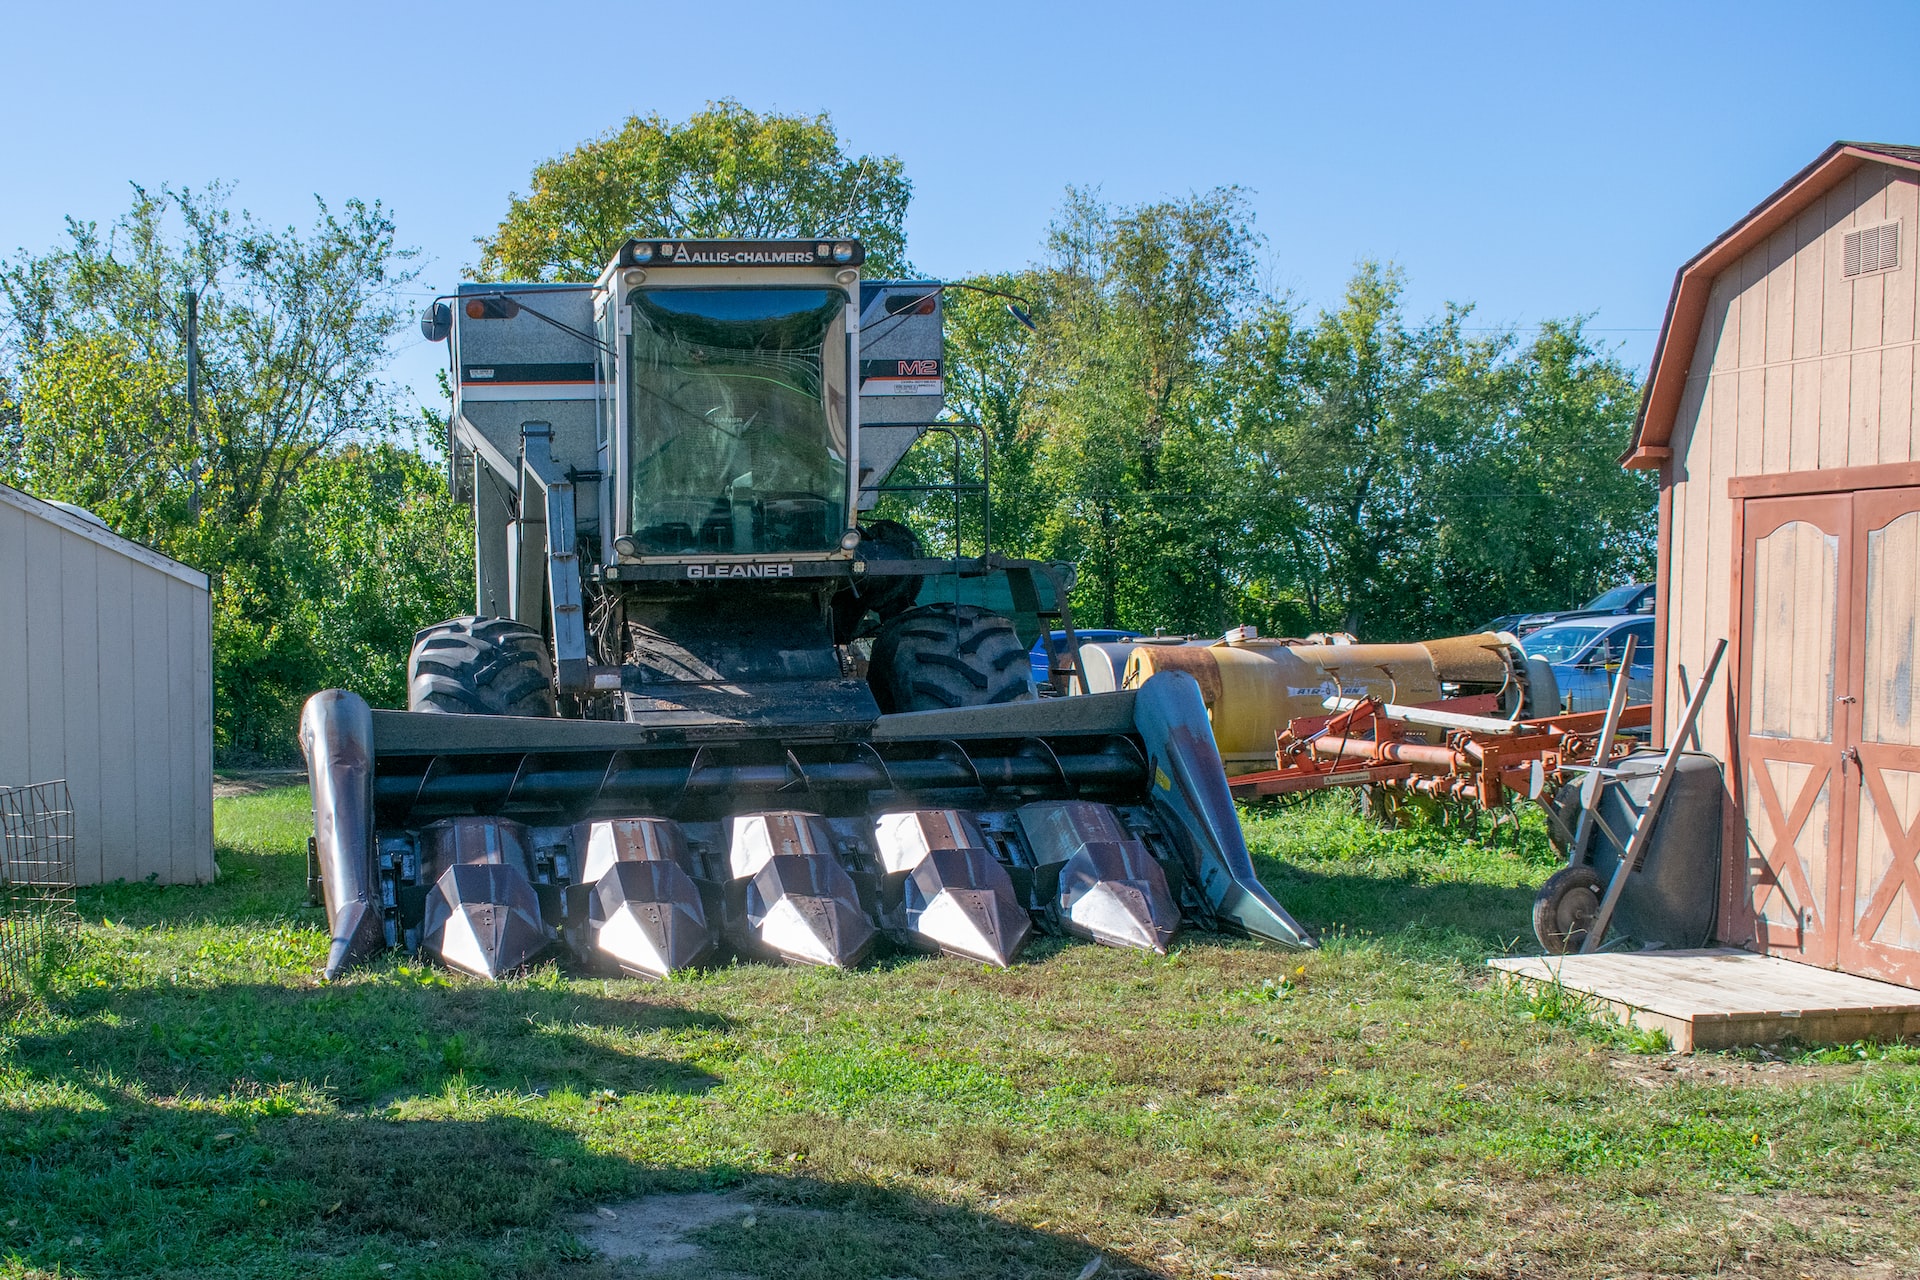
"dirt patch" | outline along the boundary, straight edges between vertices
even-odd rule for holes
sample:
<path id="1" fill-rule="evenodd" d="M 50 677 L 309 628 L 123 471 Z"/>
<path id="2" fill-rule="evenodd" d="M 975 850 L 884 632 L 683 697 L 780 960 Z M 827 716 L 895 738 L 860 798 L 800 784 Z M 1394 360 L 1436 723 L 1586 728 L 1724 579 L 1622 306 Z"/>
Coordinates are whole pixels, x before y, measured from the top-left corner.
<path id="1" fill-rule="evenodd" d="M 306 771 L 298 769 L 265 769 L 261 770 L 216 770 L 213 786 L 214 798 L 230 798 L 257 794 L 273 788 L 300 784 L 307 780 Z"/>
<path id="2" fill-rule="evenodd" d="M 1684 1083 L 1748 1087 L 1763 1086 L 1786 1087 L 1826 1083 L 1860 1073 L 1860 1063 L 1802 1064 L 1781 1061 L 1757 1062 L 1718 1056 L 1698 1057 L 1677 1055 L 1621 1055 L 1610 1058 L 1612 1068 L 1643 1086 L 1658 1088 Z"/>
<path id="3" fill-rule="evenodd" d="M 713 1225 L 731 1222 L 744 1229 L 770 1217 L 819 1216 L 819 1211 L 757 1205 L 738 1190 L 729 1192 L 661 1193 L 626 1202 L 597 1206 L 592 1212 L 575 1216 L 571 1225 L 582 1241 L 612 1260 L 633 1260 L 654 1268 L 700 1258 L 705 1250 L 684 1237 Z"/>

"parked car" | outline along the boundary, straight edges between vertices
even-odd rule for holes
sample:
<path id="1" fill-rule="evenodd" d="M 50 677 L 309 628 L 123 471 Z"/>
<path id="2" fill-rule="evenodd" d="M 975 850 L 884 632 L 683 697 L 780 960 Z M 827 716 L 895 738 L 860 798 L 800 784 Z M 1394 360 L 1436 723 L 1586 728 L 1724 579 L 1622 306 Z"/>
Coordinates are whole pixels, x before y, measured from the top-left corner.
<path id="1" fill-rule="evenodd" d="M 1635 637 L 1636 649 L 1628 675 L 1629 705 L 1651 702 L 1653 677 L 1654 619 L 1646 616 L 1614 618 L 1599 616 L 1556 622 L 1534 631 L 1521 640 L 1522 650 L 1550 664 L 1558 686 L 1563 712 L 1605 711 L 1629 635 Z"/>
<path id="2" fill-rule="evenodd" d="M 1578 609 L 1536 612 L 1522 617 L 1512 629 L 1515 634 L 1522 637 L 1547 625 L 1579 618 L 1627 615 L 1649 615 L 1655 611 L 1655 586 L 1647 583 L 1628 583 L 1611 588 L 1603 592 Z"/>
<path id="3" fill-rule="evenodd" d="M 1063 630 L 1056 630 L 1035 641 L 1030 651 L 1030 664 L 1033 681 L 1044 690 L 1050 687 L 1051 669 L 1046 645 L 1051 644 L 1055 655 L 1063 658 L 1067 656 L 1067 633 Z M 1142 633 L 1113 629 L 1076 629 L 1075 634 L 1082 644 L 1114 642 L 1139 638 Z"/>

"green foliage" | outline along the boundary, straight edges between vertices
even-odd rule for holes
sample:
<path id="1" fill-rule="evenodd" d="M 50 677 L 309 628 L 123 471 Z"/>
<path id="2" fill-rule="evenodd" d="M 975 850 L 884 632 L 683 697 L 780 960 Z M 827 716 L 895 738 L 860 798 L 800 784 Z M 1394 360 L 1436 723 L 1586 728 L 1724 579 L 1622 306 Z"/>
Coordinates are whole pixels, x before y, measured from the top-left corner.
<path id="1" fill-rule="evenodd" d="M 1654 484 L 1619 467 L 1640 391 L 1631 371 L 1592 343 L 1578 320 L 1546 324 L 1527 342 L 1513 332 L 1473 333 L 1465 305 L 1415 326 L 1402 315 L 1400 273 L 1370 262 L 1359 267 L 1340 306 L 1307 320 L 1288 298 L 1261 291 L 1254 270 L 1260 241 L 1240 193 L 1228 188 L 1115 210 L 1086 192 L 1071 192 L 1039 268 L 966 282 L 1029 298 L 1037 333 L 1016 324 L 996 296 L 948 292 L 950 408 L 985 428 L 993 449 L 994 540 L 1009 551 L 1078 562 L 1077 614 L 1082 624 L 1207 633 L 1247 621 L 1272 634 L 1343 628 L 1379 640 L 1459 632 L 1513 608 L 1568 604 L 1652 567 Z M 945 477 L 944 445 L 923 445 L 900 473 L 922 483 Z M 890 505 L 928 529 L 952 522 L 943 498 Z"/>
<path id="2" fill-rule="evenodd" d="M 217 727 L 228 756 L 288 757 L 300 705 L 316 688 L 350 688 L 377 706 L 405 706 L 405 658 L 417 629 L 472 608 L 472 510 L 451 500 L 443 471 L 401 443 L 384 441 L 369 445 L 347 444 L 313 459 L 293 485 L 281 534 L 258 561 L 230 568 L 221 580 L 216 637 Z"/>
<path id="3" fill-rule="evenodd" d="M 529 196 L 511 195 L 508 212 L 492 235 L 480 238 L 479 279 L 593 280 L 627 239 L 636 236 L 779 238 L 820 235 L 858 237 L 866 249 L 868 275 L 900 274 L 906 270 L 903 222 L 912 188 L 897 157 L 847 156 L 829 117 L 755 112 L 732 100 L 721 100 L 677 125 L 658 115 L 630 117 L 623 126 L 536 167 Z"/>
<path id="4" fill-rule="evenodd" d="M 107 229 L 72 221 L 64 247 L 0 264 L 0 478 L 39 497 L 75 502 L 96 512 L 116 531 L 208 572 L 212 596 L 217 742 L 224 755 L 289 757 L 298 705 L 313 689 L 341 684 L 391 706 L 402 696 L 400 666 L 413 628 L 460 610 L 471 589 L 466 516 L 450 504 L 433 467 L 406 444 L 391 390 L 381 378 L 390 339 L 405 318 L 412 252 L 395 246 L 392 222 L 378 203 L 349 202 L 338 216 L 322 203 L 308 232 L 272 230 L 229 208 L 226 188 L 135 190 L 131 208 Z M 198 296 L 199 413 L 188 412 L 186 294 Z"/>

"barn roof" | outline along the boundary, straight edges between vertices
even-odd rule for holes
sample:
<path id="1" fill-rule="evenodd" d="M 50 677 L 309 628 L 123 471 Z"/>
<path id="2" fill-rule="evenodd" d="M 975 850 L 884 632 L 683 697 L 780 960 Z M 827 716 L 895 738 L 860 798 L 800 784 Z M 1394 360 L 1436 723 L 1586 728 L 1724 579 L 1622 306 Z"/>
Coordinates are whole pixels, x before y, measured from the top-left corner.
<path id="1" fill-rule="evenodd" d="M 1713 281 L 1728 266 L 1811 205 L 1865 162 L 1877 162 L 1920 172 L 1920 146 L 1842 141 L 1835 143 L 1680 268 L 1675 279 L 1636 422 L 1632 444 L 1620 461 L 1630 469 L 1657 469 L 1670 455 L 1670 439 Z"/>

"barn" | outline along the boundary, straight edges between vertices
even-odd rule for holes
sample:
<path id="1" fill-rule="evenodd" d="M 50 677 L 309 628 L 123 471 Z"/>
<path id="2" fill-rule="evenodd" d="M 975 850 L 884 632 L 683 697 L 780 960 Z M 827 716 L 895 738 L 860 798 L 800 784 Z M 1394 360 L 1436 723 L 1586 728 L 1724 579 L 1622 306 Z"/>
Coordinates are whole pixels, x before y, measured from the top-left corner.
<path id="1" fill-rule="evenodd" d="M 1719 935 L 1725 942 L 1783 958 L 1920 988 L 1920 685 L 1913 679 L 1920 652 L 1920 419 L 1916 419 L 1916 222 L 1920 220 L 1920 147 L 1835 143 L 1678 270 L 1625 466 L 1659 471 L 1656 734 L 1673 734 L 1719 640 L 1730 644 L 1697 732 L 1700 747 L 1725 762 L 1727 787 Z"/>
<path id="2" fill-rule="evenodd" d="M 214 878 L 212 819 L 212 696 L 209 592 L 205 575 L 114 533 L 89 513 L 43 501 L 0 484 L 0 788 L 65 779 L 71 796 L 73 847 L 78 883 L 154 879 L 162 883 L 208 882 Z"/>

